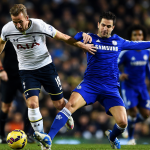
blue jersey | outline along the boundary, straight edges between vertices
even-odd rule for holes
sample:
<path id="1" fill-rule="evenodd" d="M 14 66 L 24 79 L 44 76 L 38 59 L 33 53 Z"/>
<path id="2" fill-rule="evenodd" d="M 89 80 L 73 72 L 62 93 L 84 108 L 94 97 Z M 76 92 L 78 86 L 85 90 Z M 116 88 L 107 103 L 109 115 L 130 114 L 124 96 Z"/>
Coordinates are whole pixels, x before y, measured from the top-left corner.
<path id="1" fill-rule="evenodd" d="M 127 51 L 122 51 L 119 56 L 118 63 L 118 65 L 123 65 L 124 67 L 124 73 L 128 74 L 128 79 L 123 82 L 123 84 L 127 84 L 126 85 L 135 89 L 136 88 L 146 86 L 145 84 L 145 80 L 146 74 L 150 77 L 149 64 L 149 59 L 150 51 L 148 50 L 143 50 L 139 51 L 135 50 L 131 51 L 125 50 Z"/>
<path id="2" fill-rule="evenodd" d="M 87 68 L 84 75 L 84 80 L 93 84 L 97 87 L 101 85 L 102 85 L 107 88 L 111 88 L 115 86 L 119 86 L 119 73 L 117 60 L 121 51 L 126 49 L 131 50 L 133 50 L 138 49 L 136 50 L 146 49 L 150 48 L 150 42 L 145 42 L 141 41 L 137 42 L 129 41 L 122 38 L 115 34 L 112 36 L 108 38 L 102 38 L 95 34 L 89 33 L 89 34 L 92 38 L 92 45 L 93 43 L 97 50 L 97 51 L 94 56 L 93 54 L 87 53 Z M 83 43 L 82 32 L 80 32 L 76 34 L 74 38 L 79 41 L 82 41 Z"/>

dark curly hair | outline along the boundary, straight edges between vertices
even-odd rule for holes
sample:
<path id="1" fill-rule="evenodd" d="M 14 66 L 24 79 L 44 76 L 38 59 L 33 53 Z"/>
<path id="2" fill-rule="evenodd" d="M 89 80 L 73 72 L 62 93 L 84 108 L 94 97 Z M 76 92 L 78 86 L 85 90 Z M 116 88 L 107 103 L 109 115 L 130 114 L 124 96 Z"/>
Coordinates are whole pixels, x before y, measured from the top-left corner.
<path id="1" fill-rule="evenodd" d="M 102 12 L 102 14 L 100 16 L 99 22 L 101 22 L 102 18 L 108 19 L 109 20 L 113 20 L 113 25 L 117 24 L 116 23 L 116 17 L 112 12 L 108 11 L 109 12 Z"/>
<path id="2" fill-rule="evenodd" d="M 127 39 L 130 40 L 131 40 L 131 35 L 133 31 L 138 30 L 142 30 L 144 38 L 144 40 L 146 40 L 147 32 L 146 28 L 143 26 L 139 24 L 135 24 L 137 25 L 131 25 L 127 30 Z"/>

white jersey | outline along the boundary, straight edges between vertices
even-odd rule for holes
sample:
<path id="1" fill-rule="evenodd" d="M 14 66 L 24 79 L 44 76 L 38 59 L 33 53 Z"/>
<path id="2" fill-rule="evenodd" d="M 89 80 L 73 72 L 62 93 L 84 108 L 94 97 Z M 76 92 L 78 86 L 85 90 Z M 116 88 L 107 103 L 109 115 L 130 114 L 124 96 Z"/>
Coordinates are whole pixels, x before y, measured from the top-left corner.
<path id="1" fill-rule="evenodd" d="M 32 19 L 31 17 L 30 22 L 31 20 L 31 26 L 25 32 L 25 34 L 22 33 L 18 30 L 16 28 L 12 21 L 9 22 L 3 27 L 1 35 L 2 40 L 5 41 L 10 40 L 12 43 L 16 51 L 19 63 L 19 70 L 34 70 L 42 67 L 52 62 L 51 56 L 50 55 L 46 46 L 46 36 L 48 36 L 52 38 L 56 35 L 56 29 L 50 25 L 46 24 L 43 20 L 39 19 Z"/>

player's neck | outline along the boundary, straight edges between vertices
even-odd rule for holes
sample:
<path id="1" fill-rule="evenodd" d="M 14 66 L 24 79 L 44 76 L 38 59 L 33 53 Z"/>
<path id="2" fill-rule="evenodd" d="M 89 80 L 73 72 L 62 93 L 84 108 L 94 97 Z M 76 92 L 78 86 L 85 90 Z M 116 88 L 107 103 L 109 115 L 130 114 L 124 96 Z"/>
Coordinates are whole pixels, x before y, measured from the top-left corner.
<path id="1" fill-rule="evenodd" d="M 102 37 L 101 35 L 97 34 L 100 38 L 110 38 L 112 36 L 110 35 L 107 37 Z"/>

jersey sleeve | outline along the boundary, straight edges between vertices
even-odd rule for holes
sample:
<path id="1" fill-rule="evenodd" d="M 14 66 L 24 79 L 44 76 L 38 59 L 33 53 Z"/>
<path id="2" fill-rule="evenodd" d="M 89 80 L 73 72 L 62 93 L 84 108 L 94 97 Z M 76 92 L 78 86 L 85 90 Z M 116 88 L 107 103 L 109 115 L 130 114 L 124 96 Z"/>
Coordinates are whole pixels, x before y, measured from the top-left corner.
<path id="1" fill-rule="evenodd" d="M 150 47 L 150 42 L 148 41 L 130 41 L 123 39 L 122 40 L 122 50 L 138 50 L 149 49 Z"/>
<path id="2" fill-rule="evenodd" d="M 50 37 L 53 38 L 55 37 L 57 31 L 56 30 L 54 27 L 48 24 L 41 20 L 41 32 L 45 34 L 45 35 Z"/>
<path id="3" fill-rule="evenodd" d="M 2 29 L 1 34 L 1 38 L 3 41 L 7 41 L 6 36 L 5 37 L 6 33 L 5 30 L 6 32 L 5 27 L 6 29 L 5 25 Z"/>
<path id="4" fill-rule="evenodd" d="M 82 37 L 83 32 L 79 32 L 73 37 L 78 41 L 82 41 L 83 39 L 83 35 Z"/>

